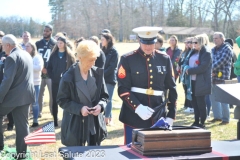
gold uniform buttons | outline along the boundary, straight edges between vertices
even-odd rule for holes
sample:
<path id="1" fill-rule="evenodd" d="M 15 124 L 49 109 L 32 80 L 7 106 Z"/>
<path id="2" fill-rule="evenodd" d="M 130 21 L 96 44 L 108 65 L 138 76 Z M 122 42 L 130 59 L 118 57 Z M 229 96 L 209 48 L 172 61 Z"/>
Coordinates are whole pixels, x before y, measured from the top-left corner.
<path id="1" fill-rule="evenodd" d="M 147 60 L 148 61 L 150 61 L 149 57 Z"/>
<path id="2" fill-rule="evenodd" d="M 133 106 L 136 107 L 136 105 Z"/>
<path id="3" fill-rule="evenodd" d="M 129 97 L 126 99 L 131 99 Z"/>
<path id="4" fill-rule="evenodd" d="M 150 85 L 151 84 L 154 82 L 150 81 Z"/>
<path id="5" fill-rule="evenodd" d="M 149 68 L 150 67 L 153 65 L 149 64 Z"/>
<path id="6" fill-rule="evenodd" d="M 152 87 L 150 87 L 148 88 L 152 90 Z"/>
<path id="7" fill-rule="evenodd" d="M 139 74 L 139 72 L 136 72 L 136 74 Z"/>
<path id="8" fill-rule="evenodd" d="M 152 70 L 149 71 L 152 72 Z"/>
<path id="9" fill-rule="evenodd" d="M 132 100 L 131 103 L 133 103 Z"/>
<path id="10" fill-rule="evenodd" d="M 151 74 L 150 78 L 152 79 L 153 77 Z"/>

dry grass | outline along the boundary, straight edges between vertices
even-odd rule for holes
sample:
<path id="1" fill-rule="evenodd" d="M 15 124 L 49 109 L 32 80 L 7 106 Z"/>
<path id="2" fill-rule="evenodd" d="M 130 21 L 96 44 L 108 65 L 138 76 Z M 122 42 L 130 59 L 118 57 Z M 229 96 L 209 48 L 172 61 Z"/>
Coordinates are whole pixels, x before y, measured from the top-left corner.
<path id="1" fill-rule="evenodd" d="M 123 125 L 118 119 L 120 110 L 119 107 L 121 105 L 121 101 L 117 94 L 117 89 L 115 89 L 113 99 L 113 106 L 117 108 L 113 108 L 113 116 L 114 126 L 109 126 L 107 127 L 109 135 L 107 139 L 103 141 L 102 145 L 123 145 Z M 29 147 L 32 153 L 36 154 L 36 157 L 32 157 L 36 160 L 41 159 L 41 160 L 46 159 L 52 160 L 55 159 L 61 159 L 60 157 L 56 157 L 57 155 L 58 148 L 63 146 L 61 143 L 60 137 L 61 131 L 60 127 L 55 129 L 57 141 L 55 144 L 37 145 L 30 145 Z M 231 120 L 229 125 L 221 126 L 214 124 L 206 124 L 207 129 L 211 130 L 212 136 L 212 140 L 227 140 L 236 139 L 236 120 Z M 177 89 L 179 97 L 178 96 L 177 108 L 178 108 L 176 121 L 175 122 L 176 125 L 190 125 L 193 121 L 193 114 L 187 114 L 183 112 L 182 107 L 183 107 L 184 95 L 182 84 L 177 84 Z M 39 120 L 40 125 L 42 125 L 49 121 L 53 121 L 53 119 L 49 112 L 48 101 L 48 92 L 46 91 L 44 99 L 45 105 L 43 109 L 43 116 Z M 139 44 L 135 43 L 116 43 L 116 47 L 120 55 L 121 55 L 130 51 L 138 48 Z M 15 147 L 15 131 L 5 131 L 4 135 L 5 137 L 5 144 L 11 147 Z M 62 111 L 63 110 L 59 109 L 59 119 L 63 118 L 62 117 Z M 231 117 L 233 117 L 233 111 L 231 108 Z M 179 47 L 183 49 L 183 44 L 180 44 Z M 236 53 L 239 53 L 239 49 L 236 48 Z M 29 120 L 29 124 L 32 124 L 32 120 Z M 59 121 L 59 125 L 61 125 L 61 121 Z M 31 132 L 34 130 L 30 128 Z M 46 156 L 52 156 L 49 158 Z M 164 45 L 167 46 L 167 44 Z"/>

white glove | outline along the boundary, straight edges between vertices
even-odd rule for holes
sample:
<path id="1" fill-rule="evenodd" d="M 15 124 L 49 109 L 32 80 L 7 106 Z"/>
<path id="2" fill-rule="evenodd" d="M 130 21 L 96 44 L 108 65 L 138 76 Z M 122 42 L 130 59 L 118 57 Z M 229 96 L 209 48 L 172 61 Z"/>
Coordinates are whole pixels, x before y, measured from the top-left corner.
<path id="1" fill-rule="evenodd" d="M 171 118 L 167 117 L 166 118 L 165 122 L 166 120 L 171 127 L 173 125 L 173 121 L 175 121 Z"/>
<path id="2" fill-rule="evenodd" d="M 141 103 L 135 110 L 135 114 L 136 112 L 139 116 L 140 117 L 144 120 L 146 120 L 150 118 L 154 112 L 154 110 L 147 106 L 143 106 Z"/>

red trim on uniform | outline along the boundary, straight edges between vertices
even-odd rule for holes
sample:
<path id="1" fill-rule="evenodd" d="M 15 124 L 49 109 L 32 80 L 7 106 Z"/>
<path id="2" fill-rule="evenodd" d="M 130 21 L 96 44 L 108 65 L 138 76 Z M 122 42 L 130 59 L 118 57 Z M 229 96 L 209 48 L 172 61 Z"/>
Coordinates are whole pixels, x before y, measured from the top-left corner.
<path id="1" fill-rule="evenodd" d="M 119 147 L 128 152 L 129 152 L 134 155 L 142 159 L 146 160 L 150 160 L 150 158 L 144 156 L 139 154 L 131 149 L 132 148 L 129 148 L 125 146 L 119 146 Z"/>
<path id="2" fill-rule="evenodd" d="M 148 89 L 150 86 L 150 81 L 149 76 L 150 78 L 149 71 L 150 73 L 148 66 L 148 62 L 146 58 L 146 65 L 148 73 L 148 78 L 147 76 L 148 80 Z M 148 95 L 148 107 L 150 107 L 151 109 L 150 102 L 150 95 Z M 150 58 L 152 57 L 149 57 L 149 61 L 150 63 Z M 152 72 L 153 74 L 153 70 L 152 68 Z"/>
<path id="3" fill-rule="evenodd" d="M 127 92 L 124 92 L 126 93 L 123 93 L 119 96 L 122 97 L 126 95 L 129 95 L 131 93 Z"/>
<path id="4" fill-rule="evenodd" d="M 221 153 L 219 152 L 217 152 L 213 150 L 212 153 L 216 154 L 222 157 L 222 160 L 229 160 L 229 156 Z"/>

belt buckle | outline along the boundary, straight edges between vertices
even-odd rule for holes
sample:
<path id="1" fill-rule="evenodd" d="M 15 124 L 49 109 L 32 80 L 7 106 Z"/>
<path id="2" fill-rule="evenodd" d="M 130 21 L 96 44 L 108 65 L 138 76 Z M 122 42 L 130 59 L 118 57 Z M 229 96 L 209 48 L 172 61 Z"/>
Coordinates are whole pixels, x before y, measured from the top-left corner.
<path id="1" fill-rule="evenodd" d="M 150 89 L 147 89 L 146 92 L 147 95 L 154 95 L 154 90 Z"/>

